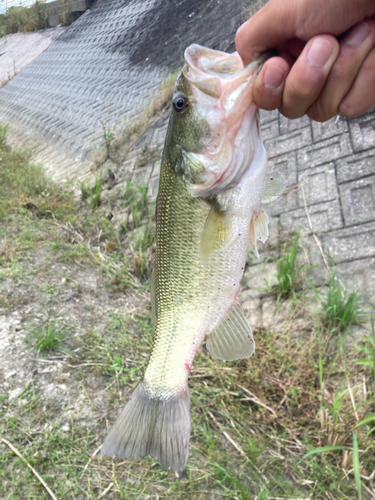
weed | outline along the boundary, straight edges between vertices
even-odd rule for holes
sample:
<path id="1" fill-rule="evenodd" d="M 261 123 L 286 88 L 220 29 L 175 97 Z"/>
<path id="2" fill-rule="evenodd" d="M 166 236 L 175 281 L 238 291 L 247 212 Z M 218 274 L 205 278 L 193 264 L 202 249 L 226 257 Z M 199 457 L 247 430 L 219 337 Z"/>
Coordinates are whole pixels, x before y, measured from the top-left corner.
<path id="1" fill-rule="evenodd" d="M 49 318 L 46 323 L 46 324 L 40 327 L 35 327 L 35 329 L 31 330 L 32 335 L 36 338 L 36 345 L 38 354 L 43 350 L 54 350 L 59 347 L 62 342 L 66 336 L 66 332 L 64 328 L 58 320 L 54 320 Z"/>
<path id="2" fill-rule="evenodd" d="M 103 144 L 106 154 L 106 158 L 110 158 L 111 149 L 111 145 L 113 140 L 115 137 L 115 132 L 105 125 L 103 121 L 101 120 L 100 122 L 102 126 L 103 132 Z"/>
<path id="3" fill-rule="evenodd" d="M 333 263 L 333 269 L 330 271 L 328 283 L 328 292 L 326 297 L 318 292 L 313 282 L 310 280 L 311 286 L 317 298 L 321 305 L 321 310 L 324 324 L 329 329 L 333 328 L 341 331 L 349 328 L 353 323 L 358 322 L 362 313 L 360 309 L 360 303 L 363 296 L 359 294 L 357 285 L 349 295 L 348 294 L 336 277 L 334 265 Z"/>
<path id="4" fill-rule="evenodd" d="M 4 145 L 7 130 L 7 126 L 2 126 L 0 130 L 0 185 L 7 186 L 7 189 L 2 189 L 0 193 L 0 218 L 11 212 L 20 211 L 25 209 L 39 217 L 53 216 L 58 219 L 62 217 L 69 210 L 73 211 L 73 198 L 72 193 L 68 190 L 61 189 L 59 186 L 48 179 L 42 166 L 31 161 L 29 152 L 17 149 L 11 150 Z"/>
<path id="5" fill-rule="evenodd" d="M 158 149 L 155 147 L 151 147 L 146 143 L 142 146 L 141 153 L 138 155 L 136 163 L 136 167 L 141 167 L 149 164 L 156 160 L 158 156 Z"/>
<path id="6" fill-rule="evenodd" d="M 3 126 L 0 126 L 0 145 L 2 146 L 4 143 L 8 128 L 8 124 L 7 124 Z"/>
<path id="7" fill-rule="evenodd" d="M 102 176 L 100 171 L 95 180 L 95 186 L 92 188 L 88 188 L 85 183 L 81 181 L 80 183 L 81 195 L 81 199 L 88 202 L 88 204 L 92 210 L 96 209 L 100 206 L 101 202 L 101 195 L 103 187 Z"/>
<path id="8" fill-rule="evenodd" d="M 46 320 L 40 325 L 36 325 L 31 331 L 31 333 L 36 340 L 36 346 L 38 354 L 44 350 L 48 351 L 56 349 L 60 347 L 61 343 L 65 338 L 67 334 L 67 325 L 61 322 L 60 320 L 56 318 L 53 308 L 54 302 L 54 296 L 56 289 L 52 287 L 48 289 L 47 293 L 50 295 L 49 304 Z"/>
<path id="9" fill-rule="evenodd" d="M 0 17 L 0 29 L 2 33 L 7 34 L 32 31 L 43 29 L 47 27 L 48 11 L 45 1 L 41 0 L 36 0 L 34 4 L 30 6 L 15 6 L 8 8 L 5 14 Z"/>
<path id="10" fill-rule="evenodd" d="M 298 296 L 296 291 L 301 282 L 301 273 L 309 268 L 298 263 L 299 233 L 298 232 L 292 245 L 290 246 L 285 245 L 283 255 L 276 261 L 277 271 L 277 276 L 278 284 L 275 291 L 277 296 L 276 303 L 275 312 L 276 314 L 281 299 L 291 296 L 293 297 L 293 304 Z M 265 279 L 268 290 L 272 292 L 272 290 L 267 281 Z"/>
<path id="11" fill-rule="evenodd" d="M 375 331 L 374 320 L 372 317 L 371 320 L 372 336 L 368 336 L 363 339 L 367 345 L 357 347 L 358 350 L 369 356 L 356 361 L 357 365 L 362 365 L 368 367 L 372 373 L 373 392 L 375 396 Z"/>

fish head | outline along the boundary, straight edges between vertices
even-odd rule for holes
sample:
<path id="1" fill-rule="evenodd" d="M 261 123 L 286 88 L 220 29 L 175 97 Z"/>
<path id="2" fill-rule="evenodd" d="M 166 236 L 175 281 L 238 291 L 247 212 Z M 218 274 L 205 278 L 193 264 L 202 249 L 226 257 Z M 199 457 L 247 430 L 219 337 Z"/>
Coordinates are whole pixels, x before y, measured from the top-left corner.
<path id="1" fill-rule="evenodd" d="M 175 90 L 172 101 L 171 132 L 175 158 L 174 164 L 176 172 L 180 172 L 189 184 L 193 196 L 211 196 L 237 185 L 251 164 L 258 145 L 259 135 L 258 109 L 252 98 L 252 86 L 256 76 L 266 58 L 259 58 L 247 67 L 243 67 L 241 59 L 237 53 L 229 54 L 193 44 L 185 50 L 185 65 L 176 81 Z"/>

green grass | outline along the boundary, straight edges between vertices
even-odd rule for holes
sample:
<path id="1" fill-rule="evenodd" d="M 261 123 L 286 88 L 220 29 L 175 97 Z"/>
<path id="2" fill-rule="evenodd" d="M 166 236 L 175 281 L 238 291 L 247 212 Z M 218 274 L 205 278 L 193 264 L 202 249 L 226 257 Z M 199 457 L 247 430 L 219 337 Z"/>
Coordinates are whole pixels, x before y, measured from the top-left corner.
<path id="1" fill-rule="evenodd" d="M 353 324 L 363 319 L 363 312 L 360 308 L 363 295 L 359 293 L 357 285 L 352 292 L 348 294 L 336 277 L 334 265 L 329 274 L 328 285 L 328 290 L 326 295 L 318 292 L 312 281 L 310 283 L 315 294 L 321 306 L 321 313 L 323 321 L 328 329 L 335 329 L 341 331 L 347 329 Z"/>
<path id="2" fill-rule="evenodd" d="M 39 353 L 44 350 L 48 351 L 57 349 L 66 336 L 66 332 L 63 325 L 61 325 L 59 321 L 55 320 L 49 320 L 46 324 L 39 327 L 35 327 L 31 332 L 36 340 L 36 344 L 37 352 Z"/>
<path id="3" fill-rule="evenodd" d="M 34 4 L 30 6 L 21 6 L 23 5 L 9 7 L 6 13 L 0 15 L 0 34 L 4 35 L 13 33 L 34 31 L 47 28 L 48 10 L 44 0 L 36 0 Z"/>
<path id="4" fill-rule="evenodd" d="M 297 298 L 297 290 L 301 283 L 302 279 L 302 273 L 311 268 L 300 264 L 300 256 L 298 255 L 299 245 L 299 233 L 298 231 L 292 244 L 285 244 L 283 252 L 280 258 L 276 262 L 277 273 L 276 274 L 278 284 L 273 290 L 268 283 L 266 279 L 265 281 L 269 292 L 274 292 L 276 295 L 276 299 L 275 314 L 277 311 L 281 300 L 291 296 L 293 299 L 293 304 Z"/>
<path id="5" fill-rule="evenodd" d="M 152 346 L 152 327 L 149 303 L 149 267 L 137 268 L 135 248 L 150 262 L 154 238 L 153 204 L 149 202 L 146 187 L 128 184 L 122 199 L 125 219 L 116 224 L 106 218 L 108 207 L 104 204 L 93 210 L 87 204 L 74 201 L 68 190 L 56 186 L 44 176 L 43 170 L 30 162 L 27 156 L 2 147 L 0 169 L 11 192 L 1 199 L 3 216 L 0 220 L 0 252 L 1 278 L 10 291 L 6 295 L 0 287 L 0 305 L 8 316 L 30 298 L 13 294 L 17 288 L 35 286 L 43 293 L 38 321 L 26 320 L 23 332 L 15 331 L 13 341 L 17 347 L 20 338 L 29 337 L 27 364 L 22 367 L 25 372 L 24 390 L 17 398 L 9 401 L 7 388 L 0 395 L 0 436 L 14 445 L 28 463 L 41 475 L 58 499 L 97 499 L 107 490 L 104 498 L 134 500 L 149 498 L 255 500 L 312 498 L 320 500 L 370 499 L 374 484 L 368 479 L 375 467 L 374 445 L 375 403 L 374 327 L 366 340 L 356 349 L 347 347 L 350 329 L 337 329 L 320 320 L 313 325 L 294 327 L 294 315 L 307 316 L 311 310 L 297 291 L 302 271 L 298 255 L 298 234 L 291 246 L 287 247 L 278 268 L 283 300 L 296 302 L 291 316 L 276 318 L 284 326 L 276 332 L 254 326 L 256 352 L 250 359 L 226 363 L 213 359 L 202 346 L 198 353 L 189 380 L 192 426 L 189 458 L 185 475 L 179 478 L 149 457 L 138 460 L 108 459 L 95 453 L 141 377 Z M 44 487 L 28 467 L 5 443 L 0 441 L 0 497 L 12 500 L 41 500 L 50 498 Z M 98 310 L 95 300 L 85 304 L 75 283 L 79 271 L 89 278 L 100 274 L 104 281 L 89 295 L 100 297 L 106 289 L 108 301 Z M 70 401 L 52 397 L 46 389 L 52 378 L 54 384 L 67 386 Z M 56 268 L 71 266 L 74 271 L 64 283 L 57 279 Z M 64 315 L 80 306 L 75 323 L 67 321 Z M 39 217 L 40 206 L 54 214 L 51 218 Z M 282 299 L 272 290 L 271 305 Z M 80 301 L 68 300 L 74 288 Z M 25 203 L 34 203 L 38 211 L 25 208 Z M 54 379 L 53 371 L 59 364 L 60 370 Z M 40 339 L 31 335 L 32 330 L 37 331 Z M 24 182 L 26 174 L 31 184 Z"/>
<path id="6" fill-rule="evenodd" d="M 40 218 L 61 218 L 65 216 L 67 212 L 73 211 L 73 199 L 69 191 L 61 188 L 50 180 L 45 174 L 43 166 L 32 162 L 29 153 L 23 150 L 9 150 L 5 144 L 5 139 L 7 130 L 7 126 L 0 126 L 0 185 L 8 188 L 0 190 L 0 219 L 7 214 L 17 211 L 33 214 Z"/>
<path id="7" fill-rule="evenodd" d="M 103 189 L 103 185 L 102 176 L 100 171 L 95 180 L 95 186 L 92 188 L 87 187 L 84 182 L 80 183 L 81 192 L 81 196 L 82 200 L 87 202 L 90 208 L 93 210 L 97 209 L 101 203 L 101 194 Z"/>

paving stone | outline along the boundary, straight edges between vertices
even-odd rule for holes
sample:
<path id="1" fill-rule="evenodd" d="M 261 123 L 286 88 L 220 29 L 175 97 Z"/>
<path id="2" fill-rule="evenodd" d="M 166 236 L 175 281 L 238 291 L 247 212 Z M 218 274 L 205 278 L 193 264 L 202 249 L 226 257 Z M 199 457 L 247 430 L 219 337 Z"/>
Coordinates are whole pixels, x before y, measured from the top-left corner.
<path id="1" fill-rule="evenodd" d="M 303 191 L 304 193 L 307 206 L 311 205 L 336 199 L 338 198 L 338 191 L 335 172 L 335 165 L 332 161 L 331 163 L 302 171 L 299 176 L 299 185 L 298 198 L 300 207 L 304 207 Z"/>
<path id="2" fill-rule="evenodd" d="M 148 192 L 151 199 L 156 199 L 158 192 L 159 182 L 159 178 L 157 177 L 155 177 L 150 179 L 148 187 L 149 191 Z"/>
<path id="3" fill-rule="evenodd" d="M 308 126 L 291 132 L 291 133 L 280 135 L 274 138 L 265 140 L 264 142 L 269 158 L 277 157 L 279 155 L 288 152 L 295 151 L 299 148 L 302 148 L 308 145 L 311 149 L 312 140 L 311 129 L 310 125 Z"/>
<path id="4" fill-rule="evenodd" d="M 353 144 L 353 148 L 355 152 L 363 151 L 364 150 L 375 147 L 375 109 L 369 112 L 356 118 L 351 119 L 348 121 L 351 135 L 351 139 Z"/>
<path id="5" fill-rule="evenodd" d="M 372 222 L 348 228 L 343 229 L 325 234 L 323 236 L 323 242 L 324 250 L 333 258 L 335 263 L 349 262 L 375 256 L 375 223 Z"/>
<path id="6" fill-rule="evenodd" d="M 283 154 L 280 154 L 276 156 L 269 158 L 268 163 L 268 168 L 267 177 L 276 177 L 282 179 L 286 184 L 286 186 L 291 186 L 297 184 L 298 180 L 297 171 L 296 154 L 294 151 Z"/>
<path id="7" fill-rule="evenodd" d="M 335 229 L 342 228 L 343 224 L 339 200 L 334 200 L 318 204 L 307 207 L 312 226 L 314 232 L 321 233 L 329 232 Z M 297 231 L 301 229 L 306 231 L 310 231 L 309 222 L 304 207 L 296 210 L 281 214 L 280 219 L 282 231 Z"/>
<path id="8" fill-rule="evenodd" d="M 271 139 L 279 135 L 279 123 L 277 117 L 276 119 L 262 123 L 261 130 L 262 141 L 266 141 L 267 139 Z"/>
<path id="9" fill-rule="evenodd" d="M 339 115 L 327 121 L 322 123 L 311 120 L 313 141 L 315 143 L 336 136 L 341 135 L 349 131 L 347 120 L 344 116 Z"/>
<path id="10" fill-rule="evenodd" d="M 364 152 L 352 154 L 352 155 L 339 159 L 336 164 L 337 176 L 337 180 L 339 184 L 364 177 L 375 173 L 375 150 L 371 148 L 371 150 Z"/>
<path id="11" fill-rule="evenodd" d="M 279 178 L 285 182 L 287 186 L 296 186 L 298 181 L 297 172 L 296 153 L 294 152 L 279 155 L 270 159 L 268 163 L 269 164 L 267 176 Z M 298 208 L 298 201 L 295 189 L 289 190 L 287 189 L 285 193 L 269 205 L 265 205 L 267 208 L 267 212 L 273 215 L 278 215 L 284 212 Z"/>
<path id="12" fill-rule="evenodd" d="M 280 115 L 281 116 L 277 109 L 269 111 L 261 109 L 260 108 L 259 113 L 261 125 L 266 124 L 267 122 L 275 120 L 275 119 L 279 120 Z"/>
<path id="13" fill-rule="evenodd" d="M 316 287 L 320 287 L 328 280 L 328 270 L 325 264 L 331 265 L 329 260 L 326 256 L 326 263 L 325 263 L 319 244 L 322 246 L 322 242 L 320 236 L 315 234 L 317 241 L 311 234 L 301 233 L 299 239 L 299 243 L 303 252 L 303 259 L 299 262 L 307 269 L 302 273 L 303 279 L 302 287 L 304 288 L 304 296 L 307 297 L 307 293 L 311 286 L 308 280 L 312 280 Z"/>
<path id="14" fill-rule="evenodd" d="M 344 286 L 348 294 L 351 293 L 357 285 L 361 293 L 364 293 L 361 307 L 368 312 L 373 312 L 373 310 L 369 304 L 375 304 L 375 291 L 374 287 L 375 279 L 375 258 L 366 258 L 359 260 L 339 264 L 335 266 L 336 277 Z"/>
<path id="15" fill-rule="evenodd" d="M 246 290 L 242 296 L 248 298 L 253 297 L 258 297 L 266 293 L 267 286 L 266 281 L 270 287 L 277 285 L 276 270 L 276 262 L 270 262 L 265 264 L 260 264 L 252 266 L 246 268 L 242 281 L 241 288 L 242 290 Z"/>
<path id="16" fill-rule="evenodd" d="M 148 184 L 149 182 L 153 166 L 151 165 L 147 165 L 137 169 L 133 172 L 132 181 L 134 183 L 141 184 L 145 183 Z"/>
<path id="17" fill-rule="evenodd" d="M 375 175 L 340 185 L 340 194 L 342 203 L 344 220 L 346 226 L 353 225 L 364 222 L 375 220 Z"/>
<path id="18" fill-rule="evenodd" d="M 280 114 L 279 116 L 280 130 L 280 134 L 289 134 L 294 131 L 297 131 L 305 127 L 310 128 L 311 128 L 311 121 L 306 115 L 300 118 L 291 120 L 287 118 Z"/>
<path id="19" fill-rule="evenodd" d="M 297 163 L 299 171 L 302 170 L 327 163 L 352 153 L 352 149 L 348 132 L 344 134 L 327 139 L 314 144 L 311 143 L 307 146 L 297 150 Z"/>

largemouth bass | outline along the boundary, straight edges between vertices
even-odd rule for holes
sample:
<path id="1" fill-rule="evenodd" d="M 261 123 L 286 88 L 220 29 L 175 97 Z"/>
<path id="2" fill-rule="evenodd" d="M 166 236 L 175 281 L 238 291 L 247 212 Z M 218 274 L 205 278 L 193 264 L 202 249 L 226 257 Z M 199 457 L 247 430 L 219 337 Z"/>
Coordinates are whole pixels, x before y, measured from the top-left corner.
<path id="1" fill-rule="evenodd" d="M 144 375 L 102 446 L 102 453 L 129 458 L 150 455 L 167 468 L 182 472 L 187 462 L 190 432 L 190 401 L 188 389 L 188 378 L 195 355 L 205 339 L 208 351 L 217 358 L 227 360 L 247 358 L 254 353 L 254 342 L 251 329 L 239 302 L 238 293 L 248 252 L 251 245 L 257 255 L 256 240 L 266 241 L 268 234 L 268 219 L 260 205 L 265 192 L 269 199 L 284 188 L 277 183 L 266 185 L 267 156 L 259 135 L 258 110 L 252 99 L 251 85 L 266 56 L 244 68 L 239 56 L 192 45 L 185 52 L 185 65 L 176 82 L 171 114 L 162 159 L 156 210 L 156 255 L 151 287 L 154 328 L 153 347 Z"/>

